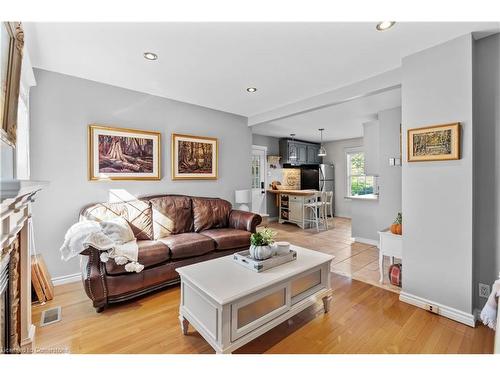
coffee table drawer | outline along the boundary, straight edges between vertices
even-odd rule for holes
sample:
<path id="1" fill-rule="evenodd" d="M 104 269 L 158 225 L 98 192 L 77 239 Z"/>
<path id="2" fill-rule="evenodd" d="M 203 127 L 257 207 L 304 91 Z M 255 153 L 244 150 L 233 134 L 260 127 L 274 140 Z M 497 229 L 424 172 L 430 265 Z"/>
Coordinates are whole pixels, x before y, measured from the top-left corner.
<path id="1" fill-rule="evenodd" d="M 292 305 L 304 299 L 313 294 L 319 290 L 327 287 L 327 276 L 328 270 L 323 267 L 319 267 L 312 270 L 302 274 L 292 279 L 291 284 L 291 303 Z"/>
<path id="2" fill-rule="evenodd" d="M 285 283 L 260 292 L 236 302 L 231 305 L 231 312 L 232 316 L 231 323 L 231 340 L 233 341 L 241 337 L 280 315 L 286 312 L 290 309 L 291 302 L 290 291 L 290 283 Z"/>

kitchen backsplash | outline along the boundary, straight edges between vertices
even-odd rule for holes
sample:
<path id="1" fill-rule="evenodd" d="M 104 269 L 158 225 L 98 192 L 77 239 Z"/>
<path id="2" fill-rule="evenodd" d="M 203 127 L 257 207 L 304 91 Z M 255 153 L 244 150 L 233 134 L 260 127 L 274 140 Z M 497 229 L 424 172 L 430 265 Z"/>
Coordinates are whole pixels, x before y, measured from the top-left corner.
<path id="1" fill-rule="evenodd" d="M 282 177 L 283 175 L 282 182 L 281 180 L 282 185 L 286 185 L 289 189 L 300 189 L 300 175 L 301 177 L 300 169 L 296 168 L 284 168 L 286 169 L 282 169 Z"/>

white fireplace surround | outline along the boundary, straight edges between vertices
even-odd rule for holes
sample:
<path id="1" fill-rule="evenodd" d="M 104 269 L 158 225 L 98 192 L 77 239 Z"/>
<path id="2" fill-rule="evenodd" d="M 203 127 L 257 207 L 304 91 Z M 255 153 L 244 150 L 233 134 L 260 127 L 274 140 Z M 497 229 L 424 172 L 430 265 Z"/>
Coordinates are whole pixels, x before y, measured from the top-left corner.
<path id="1" fill-rule="evenodd" d="M 35 327 L 31 321 L 31 256 L 29 236 L 29 229 L 31 214 L 31 205 L 34 201 L 36 193 L 49 184 L 48 182 L 40 181 L 18 180 L 0 180 L 0 191 L 1 209 L 0 214 L 2 227 L 1 238 L 1 247 L 0 257 L 16 238 L 20 234 L 20 337 L 20 347 L 23 352 L 32 352 L 34 348 L 34 343 Z"/>

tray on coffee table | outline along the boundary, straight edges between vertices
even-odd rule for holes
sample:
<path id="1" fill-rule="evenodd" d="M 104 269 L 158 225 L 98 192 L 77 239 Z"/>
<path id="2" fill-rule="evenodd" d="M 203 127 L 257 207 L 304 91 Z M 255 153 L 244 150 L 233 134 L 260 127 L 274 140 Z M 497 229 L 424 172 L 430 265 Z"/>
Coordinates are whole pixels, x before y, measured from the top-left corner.
<path id="1" fill-rule="evenodd" d="M 251 258 L 249 249 L 247 250 L 235 253 L 233 256 L 234 261 L 243 266 L 247 268 L 257 272 L 261 272 L 283 264 L 297 259 L 297 253 L 295 250 L 289 249 L 288 252 L 280 254 L 273 255 L 272 257 L 265 260 L 258 260 Z"/>

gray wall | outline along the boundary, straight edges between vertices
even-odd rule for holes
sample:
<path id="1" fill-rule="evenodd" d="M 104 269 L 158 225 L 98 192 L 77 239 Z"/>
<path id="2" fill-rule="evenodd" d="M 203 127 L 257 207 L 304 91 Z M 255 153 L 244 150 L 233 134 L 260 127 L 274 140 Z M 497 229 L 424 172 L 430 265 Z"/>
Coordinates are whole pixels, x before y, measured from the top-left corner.
<path id="1" fill-rule="evenodd" d="M 279 138 L 268 136 L 261 135 L 257 134 L 252 134 L 252 144 L 255 145 L 263 146 L 267 147 L 267 154 L 270 155 L 279 155 Z"/>
<path id="2" fill-rule="evenodd" d="M 328 155 L 324 158 L 326 163 L 333 163 L 335 167 L 335 216 L 351 218 L 351 201 L 344 198 L 347 194 L 346 189 L 346 159 L 345 155 L 346 149 L 363 146 L 363 138 L 354 138 L 350 139 L 329 142 L 324 144 Z"/>
<path id="3" fill-rule="evenodd" d="M 379 211 L 377 217 L 377 225 L 379 230 L 389 227 L 393 222 L 397 215 L 402 209 L 402 187 L 401 166 L 389 166 L 389 158 L 400 158 L 400 129 L 402 117 L 401 107 L 392 109 L 389 109 L 378 113 L 379 127 L 379 164 L 378 168 L 379 172 L 378 182 L 379 190 Z"/>
<path id="4" fill-rule="evenodd" d="M 400 155 L 400 139 L 401 107 L 397 107 L 379 112 L 377 124 L 370 130 L 378 133 L 371 138 L 378 144 L 371 146 L 377 150 L 373 155 L 377 158 L 371 163 L 375 166 L 378 173 L 377 182 L 379 189 L 379 198 L 377 201 L 351 200 L 352 225 L 352 236 L 378 241 L 378 231 L 389 227 L 393 222 L 398 212 L 401 212 L 402 198 L 401 166 L 389 166 L 389 158 L 398 158 Z M 367 147 L 366 141 L 364 147 Z"/>
<path id="5" fill-rule="evenodd" d="M 279 138 L 268 136 L 253 134 L 252 137 L 252 144 L 254 145 L 263 146 L 267 147 L 267 155 L 279 155 Z M 275 194 L 267 193 L 266 202 L 266 208 L 270 218 L 278 218 L 278 209 L 275 202 L 276 197 Z M 267 182 L 268 186 L 273 180 L 276 180 L 282 182 L 282 168 L 271 169 L 268 164 L 266 160 L 267 170 Z"/>
<path id="6" fill-rule="evenodd" d="M 500 67 L 500 33 L 495 35 L 476 41 L 474 53 L 474 179 L 474 215 L 475 219 L 474 228 L 474 263 L 475 285 L 479 282 L 491 285 L 498 276 L 500 269 L 500 170 Z M 482 307 L 486 300 L 478 297 L 478 288 L 474 287 L 475 306 Z"/>
<path id="7" fill-rule="evenodd" d="M 245 118 L 197 106 L 51 72 L 36 70 L 37 85 L 31 92 L 31 178 L 35 180 L 49 180 L 51 185 L 40 194 L 33 208 L 34 225 L 38 251 L 43 254 L 53 278 L 79 272 L 78 259 L 67 263 L 60 260 L 59 250 L 66 230 L 76 222 L 80 208 L 89 203 L 108 200 L 109 189 L 123 189 L 134 196 L 155 193 L 173 193 L 221 197 L 234 202 L 234 190 L 250 188 L 251 183 L 249 169 L 252 135 Z M 162 181 L 131 181 L 91 182 L 87 180 L 87 126 L 92 123 L 107 124 L 119 127 L 153 130 L 162 132 Z M 219 138 L 219 179 L 215 181 L 172 181 L 170 177 L 170 135 L 174 132 Z"/>
<path id="8" fill-rule="evenodd" d="M 473 45 L 470 34 L 404 58 L 402 62 L 402 92 L 403 156 L 406 152 L 407 129 L 459 121 L 462 125 L 462 159 L 454 161 L 424 162 L 407 163 L 404 155 L 402 173 L 403 244 L 404 272 L 403 291 L 472 314 L 472 293 L 473 213 L 472 174 L 473 170 L 472 153 L 473 134 L 472 111 L 472 59 Z"/>
<path id="9" fill-rule="evenodd" d="M 376 241 L 378 240 L 378 230 L 383 229 L 378 225 L 379 221 L 380 203 L 378 200 L 365 200 L 351 199 L 351 216 L 352 220 L 351 225 L 351 236 L 362 243 L 365 239 Z"/>

